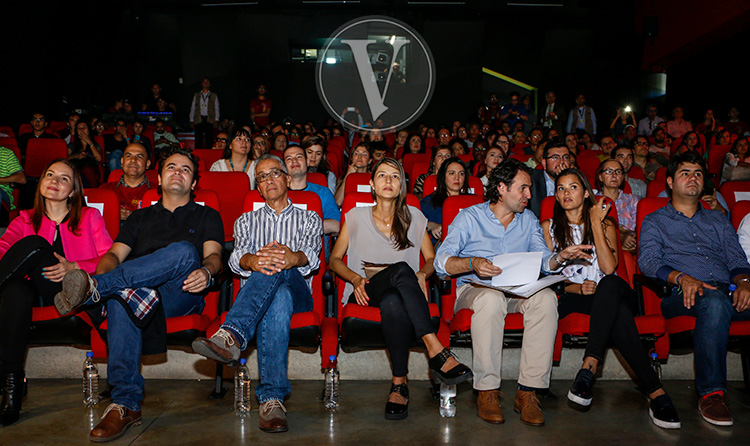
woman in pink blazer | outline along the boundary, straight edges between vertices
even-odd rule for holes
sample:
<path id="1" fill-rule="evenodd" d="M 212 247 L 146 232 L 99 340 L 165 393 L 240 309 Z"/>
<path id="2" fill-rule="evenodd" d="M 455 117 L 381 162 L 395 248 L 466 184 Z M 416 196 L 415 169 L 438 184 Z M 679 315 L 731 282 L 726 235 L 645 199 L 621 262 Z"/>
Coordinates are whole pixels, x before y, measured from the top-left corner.
<path id="1" fill-rule="evenodd" d="M 82 181 L 74 166 L 66 160 L 55 160 L 45 170 L 37 187 L 33 209 L 21 211 L 20 215 L 11 222 L 6 232 L 0 239 L 0 376 L 3 393 L 0 409 L 0 423 L 4 426 L 14 423 L 19 419 L 22 400 L 26 392 L 24 368 L 24 359 L 32 317 L 32 308 L 39 297 L 44 305 L 52 305 L 55 294 L 61 291 L 61 282 L 65 273 L 73 269 L 82 269 L 89 273 L 93 273 L 100 259 L 112 245 L 112 240 L 106 230 L 104 221 L 98 210 L 84 206 Z"/>

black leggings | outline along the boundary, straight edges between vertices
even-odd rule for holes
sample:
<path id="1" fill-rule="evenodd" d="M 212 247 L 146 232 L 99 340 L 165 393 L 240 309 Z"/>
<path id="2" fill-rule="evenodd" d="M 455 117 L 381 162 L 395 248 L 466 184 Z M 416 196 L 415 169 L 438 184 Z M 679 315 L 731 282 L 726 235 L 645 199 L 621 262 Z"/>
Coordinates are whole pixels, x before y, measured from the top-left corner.
<path id="1" fill-rule="evenodd" d="M 43 237 L 32 235 L 24 238 L 15 243 L 0 260 L 0 372 L 4 373 L 22 371 L 32 318 L 32 310 L 34 306 L 52 305 L 55 294 L 61 291 L 61 282 L 56 283 L 42 277 L 42 268 L 54 265 L 60 262 L 54 256 L 52 247 Z"/>
<path id="2" fill-rule="evenodd" d="M 380 308 L 381 316 L 381 324 L 387 348 L 391 357 L 393 377 L 402 377 L 408 375 L 408 360 L 409 350 L 415 339 L 435 332 L 429 312 L 428 305 L 414 271 L 406 262 L 399 262 L 392 265 L 373 276 L 365 287 L 369 300 L 368 305 Z M 348 303 L 357 304 L 353 293 L 349 297 Z"/>
<path id="3" fill-rule="evenodd" d="M 590 314 L 589 335 L 584 357 L 592 357 L 600 361 L 604 358 L 606 349 L 609 343 L 618 350 L 639 379 L 647 393 L 651 393 L 663 387 L 660 380 L 651 367 L 648 355 L 641 341 L 635 322 L 632 308 L 635 302 L 635 293 L 623 279 L 614 275 L 608 275 L 599 281 L 594 296 L 566 293 L 561 297 L 558 310 L 560 319 L 573 312 Z"/>

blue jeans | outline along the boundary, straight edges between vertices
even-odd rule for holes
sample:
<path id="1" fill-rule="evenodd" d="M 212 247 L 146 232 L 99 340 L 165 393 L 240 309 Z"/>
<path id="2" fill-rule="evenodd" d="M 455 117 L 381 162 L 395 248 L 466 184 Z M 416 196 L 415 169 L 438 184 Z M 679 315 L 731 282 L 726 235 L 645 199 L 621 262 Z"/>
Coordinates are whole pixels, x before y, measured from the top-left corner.
<path id="1" fill-rule="evenodd" d="M 106 154 L 106 161 L 108 168 L 110 172 L 117 169 L 121 169 L 121 159 L 123 156 L 123 150 L 116 150 Z"/>
<path id="2" fill-rule="evenodd" d="M 200 268 L 201 262 L 195 247 L 189 242 L 182 241 L 173 243 L 150 254 L 123 263 L 109 273 L 93 276 L 97 281 L 97 289 L 102 296 L 108 296 L 116 293 L 125 288 L 149 287 L 157 289 L 166 317 L 172 317 L 200 313 L 205 303 L 202 295 L 192 294 L 182 291 L 183 282 L 192 271 Z M 107 337 L 109 346 L 108 381 L 114 388 L 112 392 L 113 402 L 134 411 L 140 410 L 144 387 L 144 380 L 139 371 L 142 345 L 142 330 L 133 323 L 128 310 L 116 299 L 106 301 L 108 314 L 108 324 Z"/>
<path id="3" fill-rule="evenodd" d="M 693 334 L 695 352 L 694 359 L 697 392 L 702 396 L 713 392 L 726 390 L 727 371 L 726 362 L 730 323 L 734 320 L 750 320 L 750 309 L 739 313 L 735 310 L 728 294 L 728 285 L 713 283 L 719 289 L 715 290 L 704 289 L 704 296 L 696 295 L 695 304 L 692 308 L 688 309 L 684 306 L 683 295 L 677 287 L 670 296 L 661 300 L 661 306 L 662 312 L 665 318 L 671 318 L 679 316 L 692 316 L 697 318 Z"/>
<path id="4" fill-rule="evenodd" d="M 293 268 L 268 276 L 258 272 L 252 273 L 238 293 L 237 297 L 222 326 L 234 335 L 243 351 L 249 340 L 257 334 L 258 364 L 260 383 L 256 388 L 256 396 L 261 404 L 272 399 L 283 400 L 291 389 L 287 376 L 288 348 L 291 316 L 295 313 L 312 311 L 312 297 L 310 289 L 302 276 L 297 269 Z"/>

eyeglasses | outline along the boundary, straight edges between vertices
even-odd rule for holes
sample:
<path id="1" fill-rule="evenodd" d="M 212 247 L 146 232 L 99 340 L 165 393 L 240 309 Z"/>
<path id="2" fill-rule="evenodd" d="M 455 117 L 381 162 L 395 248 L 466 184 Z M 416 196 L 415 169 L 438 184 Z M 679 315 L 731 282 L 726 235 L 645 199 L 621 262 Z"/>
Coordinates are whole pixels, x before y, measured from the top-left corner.
<path id="1" fill-rule="evenodd" d="M 509 141 L 503 140 L 499 140 L 498 139 L 497 144 L 509 145 Z"/>
<path id="2" fill-rule="evenodd" d="M 639 141 L 634 144 L 637 146 L 643 146 L 648 144 L 648 142 L 643 141 Z"/>
<path id="3" fill-rule="evenodd" d="M 623 169 L 617 169 L 609 168 L 602 171 L 604 174 L 611 175 L 623 175 L 624 172 Z"/>
<path id="4" fill-rule="evenodd" d="M 227 138 L 217 138 L 217 141 L 226 142 L 227 140 Z"/>
<path id="5" fill-rule="evenodd" d="M 553 156 L 548 156 L 546 159 L 550 160 L 554 162 L 560 161 L 561 159 L 566 161 L 570 161 L 572 159 L 570 155 L 551 155 Z"/>
<path id="6" fill-rule="evenodd" d="M 45 122 L 46 120 L 45 118 L 41 118 L 35 117 L 36 118 L 32 118 L 32 122 Z"/>
<path id="7" fill-rule="evenodd" d="M 256 176 L 256 183 L 264 183 L 270 178 L 276 179 L 281 177 L 281 175 L 286 173 L 279 169 L 272 169 L 267 173 L 262 173 Z"/>
<path id="8" fill-rule="evenodd" d="M 266 145 L 264 141 L 254 141 L 252 145 L 255 146 L 264 146 Z"/>

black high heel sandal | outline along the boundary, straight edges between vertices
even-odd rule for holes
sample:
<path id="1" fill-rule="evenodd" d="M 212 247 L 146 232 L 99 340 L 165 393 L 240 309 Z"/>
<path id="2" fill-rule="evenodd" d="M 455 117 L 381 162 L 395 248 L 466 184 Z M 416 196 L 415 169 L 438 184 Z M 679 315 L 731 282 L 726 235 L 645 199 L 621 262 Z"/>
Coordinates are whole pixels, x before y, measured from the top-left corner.
<path id="1" fill-rule="evenodd" d="M 473 377 L 472 371 L 466 366 L 460 363 L 456 366 L 446 372 L 442 372 L 441 368 L 450 357 L 457 359 L 455 355 L 446 347 L 434 357 L 428 360 L 428 364 L 435 377 L 440 381 L 448 385 L 455 385 L 467 381 Z"/>
<path id="2" fill-rule="evenodd" d="M 407 384 L 392 384 L 389 394 L 395 392 L 407 399 L 407 404 L 401 404 L 388 401 L 385 408 L 385 420 L 402 420 L 407 418 L 408 414 L 408 405 L 409 393 Z"/>

